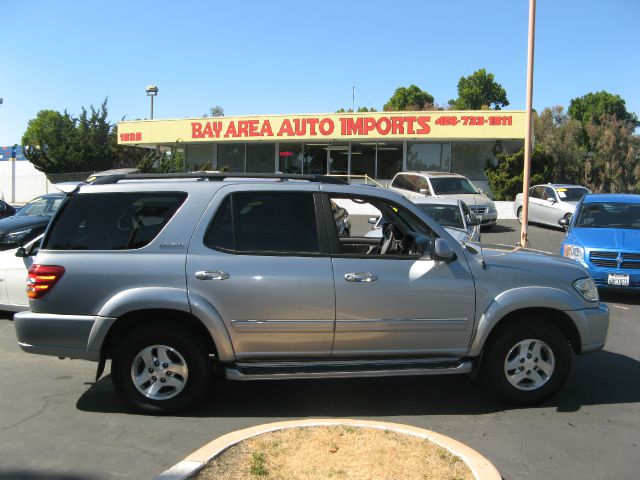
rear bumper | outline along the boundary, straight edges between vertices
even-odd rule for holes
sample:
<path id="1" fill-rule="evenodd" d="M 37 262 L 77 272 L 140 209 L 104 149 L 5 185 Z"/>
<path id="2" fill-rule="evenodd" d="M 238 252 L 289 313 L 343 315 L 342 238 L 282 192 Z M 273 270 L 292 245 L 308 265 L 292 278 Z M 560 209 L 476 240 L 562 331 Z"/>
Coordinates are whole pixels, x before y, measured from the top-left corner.
<path id="1" fill-rule="evenodd" d="M 26 311 L 18 313 L 14 316 L 14 321 L 18 343 L 22 350 L 29 353 L 75 358 L 97 361 L 99 359 L 101 346 L 108 330 L 116 319 L 96 316 L 66 315 L 40 314 Z"/>

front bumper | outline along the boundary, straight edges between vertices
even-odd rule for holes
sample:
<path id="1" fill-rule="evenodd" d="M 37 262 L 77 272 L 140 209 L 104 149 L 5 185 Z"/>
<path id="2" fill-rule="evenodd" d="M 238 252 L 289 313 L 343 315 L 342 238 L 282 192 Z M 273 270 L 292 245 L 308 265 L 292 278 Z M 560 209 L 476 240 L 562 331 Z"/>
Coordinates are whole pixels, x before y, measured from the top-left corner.
<path id="1" fill-rule="evenodd" d="M 631 271 L 629 270 L 623 270 L 595 268 L 588 266 L 589 272 L 598 288 L 599 289 L 608 289 L 620 291 L 630 290 L 634 290 L 636 291 L 640 289 L 640 271 L 636 270 Z M 629 275 L 629 286 L 614 286 L 608 284 L 608 274 L 620 274 Z"/>
<path id="2" fill-rule="evenodd" d="M 489 212 L 482 214 L 481 226 L 491 226 L 496 224 L 498 215 L 497 211 L 493 211 L 495 212 Z"/>
<path id="3" fill-rule="evenodd" d="M 581 340 L 580 353 L 587 353 L 600 350 L 604 347 L 607 336 L 609 324 L 609 310 L 606 304 L 600 303 L 598 307 L 571 311 L 565 311 L 572 319 L 579 332 Z"/>
<path id="4" fill-rule="evenodd" d="M 99 359 L 101 346 L 110 326 L 116 321 L 112 318 L 93 316 L 44 314 L 26 311 L 18 313 L 14 316 L 14 322 L 18 344 L 23 351 L 30 353 L 82 359 L 95 361 Z"/>

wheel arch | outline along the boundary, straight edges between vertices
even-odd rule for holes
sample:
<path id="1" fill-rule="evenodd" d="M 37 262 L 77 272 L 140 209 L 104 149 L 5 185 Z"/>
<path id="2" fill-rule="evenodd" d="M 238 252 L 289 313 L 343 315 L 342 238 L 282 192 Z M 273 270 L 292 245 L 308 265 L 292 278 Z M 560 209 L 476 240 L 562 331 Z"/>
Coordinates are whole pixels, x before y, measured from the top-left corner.
<path id="1" fill-rule="evenodd" d="M 562 311 L 557 309 L 546 307 L 528 307 L 514 310 L 506 314 L 497 321 L 488 332 L 485 333 L 481 351 L 506 329 L 525 318 L 529 318 L 536 317 L 541 318 L 551 323 L 557 327 L 569 343 L 572 349 L 576 354 L 580 354 L 582 345 L 580 332 L 569 315 Z"/>

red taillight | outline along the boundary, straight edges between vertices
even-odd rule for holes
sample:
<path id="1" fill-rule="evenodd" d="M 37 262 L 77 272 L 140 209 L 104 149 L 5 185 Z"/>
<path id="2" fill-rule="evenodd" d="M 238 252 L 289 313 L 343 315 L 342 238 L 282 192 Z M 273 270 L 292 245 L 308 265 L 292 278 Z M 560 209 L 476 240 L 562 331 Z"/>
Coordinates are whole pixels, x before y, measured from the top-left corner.
<path id="1" fill-rule="evenodd" d="M 51 290 L 57 281 L 61 278 L 65 271 L 64 267 L 58 266 L 33 264 L 28 272 L 27 285 L 27 294 L 30 299 L 36 299 L 41 297 Z"/>

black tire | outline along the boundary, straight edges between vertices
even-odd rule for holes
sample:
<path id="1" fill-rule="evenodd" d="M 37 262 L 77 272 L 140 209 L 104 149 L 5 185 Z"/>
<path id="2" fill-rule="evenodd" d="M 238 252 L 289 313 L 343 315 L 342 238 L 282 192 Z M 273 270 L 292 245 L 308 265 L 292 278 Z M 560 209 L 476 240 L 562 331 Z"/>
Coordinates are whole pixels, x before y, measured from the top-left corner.
<path id="1" fill-rule="evenodd" d="M 522 207 L 519 207 L 517 211 L 517 218 L 520 224 L 522 224 Z"/>
<path id="2" fill-rule="evenodd" d="M 572 357 L 570 344 L 560 330 L 552 323 L 543 319 L 532 317 L 507 324 L 492 338 L 486 346 L 481 366 L 481 375 L 485 385 L 510 403 L 518 405 L 529 405 L 541 403 L 553 396 L 563 387 L 570 371 Z M 529 351 L 517 346 L 526 340 L 534 340 L 531 346 L 542 345 L 540 358 L 533 363 L 536 357 L 527 358 Z M 551 359 L 554 366 L 549 376 L 539 368 L 547 369 Z M 517 362 L 519 366 L 510 371 L 507 365 L 508 358 L 512 358 L 510 363 Z M 518 379 L 517 375 L 527 375 L 517 386 L 512 383 Z M 536 386 L 538 380 L 540 385 Z"/>
<path id="3" fill-rule="evenodd" d="M 164 323 L 151 323 L 138 328 L 129 333 L 113 356 L 111 372 L 114 386 L 117 392 L 130 406 L 139 411 L 156 415 L 174 413 L 196 404 L 202 397 L 208 386 L 210 378 L 210 365 L 206 349 L 196 337 L 184 329 Z M 153 376 L 145 385 L 155 383 L 163 380 L 168 383 L 161 385 L 156 397 L 166 396 L 168 398 L 149 398 L 141 393 L 133 380 L 134 362 L 141 373 L 149 369 L 155 369 Z M 163 364 L 147 365 L 138 355 L 148 348 L 152 359 L 157 359 L 162 352 L 167 352 L 173 363 L 165 369 Z M 171 383 L 178 383 L 179 387 L 167 386 Z M 185 372 L 184 378 L 180 373 Z"/>

